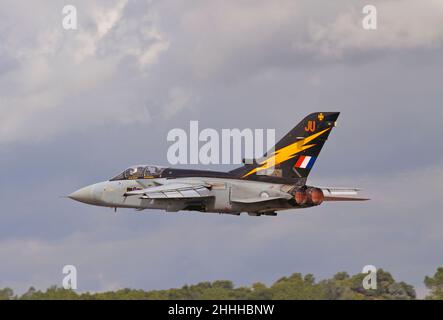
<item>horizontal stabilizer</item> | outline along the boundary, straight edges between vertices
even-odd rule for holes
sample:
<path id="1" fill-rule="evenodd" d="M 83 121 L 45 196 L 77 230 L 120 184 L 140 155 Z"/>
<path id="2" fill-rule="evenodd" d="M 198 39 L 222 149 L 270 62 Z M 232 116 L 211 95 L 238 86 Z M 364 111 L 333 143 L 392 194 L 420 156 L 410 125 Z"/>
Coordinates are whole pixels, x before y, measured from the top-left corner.
<path id="1" fill-rule="evenodd" d="M 331 187 L 321 187 L 322 192 L 323 190 L 324 197 L 324 201 L 364 201 L 369 200 L 371 199 L 358 197 L 358 191 L 360 191 L 360 189 L 356 188 L 351 188 Z"/>
<path id="2" fill-rule="evenodd" d="M 341 197 L 336 196 L 334 197 L 325 196 L 324 199 L 324 201 L 366 201 L 371 199 L 366 198 L 348 197 L 341 196 Z"/>

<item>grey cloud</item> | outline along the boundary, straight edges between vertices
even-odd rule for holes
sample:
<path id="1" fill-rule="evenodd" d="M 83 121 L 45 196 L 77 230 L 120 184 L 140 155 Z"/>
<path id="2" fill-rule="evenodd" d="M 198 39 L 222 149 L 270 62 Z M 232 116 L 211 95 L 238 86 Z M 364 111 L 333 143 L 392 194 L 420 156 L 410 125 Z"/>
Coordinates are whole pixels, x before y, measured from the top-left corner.
<path id="1" fill-rule="evenodd" d="M 423 48 L 431 50 L 441 46 L 440 26 L 442 17 L 440 4 L 432 0 L 421 6 L 412 1 L 402 2 L 402 12 L 397 11 L 394 1 L 376 3 L 382 17 L 379 32 L 367 32 L 361 29 L 361 9 L 363 2 L 345 2 L 337 6 L 315 6 L 302 1 L 257 2 L 253 8 L 242 2 L 151 2 L 129 2 L 125 1 L 93 2 L 77 1 L 80 29 L 74 32 L 62 31 L 59 15 L 50 14 L 61 10 L 54 3 L 44 2 L 35 13 L 35 18 L 29 15 L 22 4 L 11 6 L 12 13 L 2 24 L 5 51 L 12 57 L 19 56 L 19 65 L 0 81 L 9 89 L 11 80 L 14 85 L 13 92 L 3 92 L 3 120 L 0 138 L 4 142 L 45 139 L 64 131 L 76 131 L 78 127 L 101 125 L 105 121 L 115 123 L 133 123 L 141 119 L 131 115 L 143 112 L 149 102 L 148 113 L 156 112 L 150 104 L 160 103 L 162 107 L 168 109 L 169 102 L 158 97 L 168 95 L 174 87 L 185 88 L 189 96 L 198 96 L 198 90 L 205 90 L 215 79 L 225 83 L 241 83 L 271 68 L 299 70 L 332 63 L 348 63 L 359 59 L 368 60 L 384 51 L 384 55 L 406 49 Z M 35 126 L 35 119 L 49 116 L 58 118 L 51 125 Z M 91 102 L 72 105 L 68 103 L 81 95 Z M 13 21 L 19 21 L 23 27 L 13 32 L 7 32 Z M 107 93 L 109 99 L 96 97 L 100 90 Z M 201 103 L 190 99 L 184 108 Z M 99 104 L 107 104 L 107 113 L 101 111 Z M 90 113 L 86 120 L 81 116 L 86 110 Z M 171 111 L 160 112 L 168 118 Z M 419 24 L 424 18 L 431 23 Z M 121 105 L 130 110 L 122 113 Z M 63 122 L 66 117 L 70 119 L 69 125 Z M 409 12 L 407 22 L 403 17 Z M 153 120 L 146 116 L 145 121 Z"/>

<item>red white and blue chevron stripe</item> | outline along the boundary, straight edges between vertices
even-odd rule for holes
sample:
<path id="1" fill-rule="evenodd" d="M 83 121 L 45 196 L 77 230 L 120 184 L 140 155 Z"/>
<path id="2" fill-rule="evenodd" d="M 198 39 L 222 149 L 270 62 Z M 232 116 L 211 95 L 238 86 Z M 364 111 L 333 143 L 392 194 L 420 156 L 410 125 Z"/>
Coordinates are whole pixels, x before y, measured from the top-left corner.
<path id="1" fill-rule="evenodd" d="M 294 166 L 294 168 L 300 168 L 309 169 L 313 166 L 316 157 L 306 156 L 302 155 L 301 157 L 300 155 Z"/>

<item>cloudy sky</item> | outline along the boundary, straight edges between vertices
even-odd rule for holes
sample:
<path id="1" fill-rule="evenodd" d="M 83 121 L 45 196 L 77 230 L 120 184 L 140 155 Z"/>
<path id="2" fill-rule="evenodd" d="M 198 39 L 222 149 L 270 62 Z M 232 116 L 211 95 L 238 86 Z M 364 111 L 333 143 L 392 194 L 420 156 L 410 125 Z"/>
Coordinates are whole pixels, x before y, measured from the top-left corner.
<path id="1" fill-rule="evenodd" d="M 389 270 L 398 279 L 412 283 L 423 293 L 423 278 L 443 265 L 441 185 L 443 178 L 443 152 L 441 146 L 441 123 L 443 116 L 443 3 L 439 0 L 370 1 L 377 7 L 378 27 L 374 32 L 362 29 L 364 1 L 344 0 L 329 3 L 309 0 L 253 1 L 181 1 L 71 0 L 77 10 L 78 30 L 63 30 L 62 25 L 64 2 L 43 0 L 31 6 L 29 1 L 1 0 L 0 21 L 0 287 L 10 286 L 20 293 L 32 285 L 40 289 L 63 282 L 62 266 L 72 264 L 77 267 L 79 290 L 110 290 L 124 287 L 152 289 L 175 287 L 206 280 L 229 279 L 242 286 L 258 281 L 269 283 L 294 272 L 314 273 L 319 280 L 342 270 L 357 274 L 368 263 Z M 340 119 L 310 177 L 310 184 L 362 187 L 373 200 L 365 203 L 331 203 L 301 211 L 288 211 L 276 217 L 241 217 L 212 214 L 121 210 L 116 214 L 110 209 L 87 206 L 61 197 L 85 185 L 108 179 L 130 165 L 141 163 L 167 164 L 167 132 L 173 128 L 188 129 L 190 120 L 199 120 L 201 128 L 275 128 L 278 139 L 305 115 L 314 111 L 342 111 Z M 225 170 L 233 167 L 220 165 L 207 168 Z"/>

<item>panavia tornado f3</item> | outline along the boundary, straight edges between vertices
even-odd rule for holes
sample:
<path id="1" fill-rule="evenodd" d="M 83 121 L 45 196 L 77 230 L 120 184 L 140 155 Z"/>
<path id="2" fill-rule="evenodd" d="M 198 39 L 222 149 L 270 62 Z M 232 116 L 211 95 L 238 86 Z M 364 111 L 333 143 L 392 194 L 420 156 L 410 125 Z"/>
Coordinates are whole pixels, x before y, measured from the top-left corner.
<path id="1" fill-rule="evenodd" d="M 160 209 L 168 212 L 187 211 L 194 211 L 240 215 L 243 211 L 252 216 L 269 215 L 274 216 L 282 210 L 306 208 L 320 205 L 325 201 L 355 201 L 368 200 L 357 196 L 359 189 L 311 186 L 307 184 L 307 178 L 323 146 L 336 123 L 340 112 L 316 112 L 307 116 L 278 142 L 273 149 L 265 154 L 262 161 L 245 161 L 243 166 L 228 172 L 180 169 L 150 165 L 132 166 L 108 181 L 97 183 L 83 188 L 69 195 L 69 198 L 88 204 L 114 208 L 134 208 L 138 210 L 151 209 Z"/>

